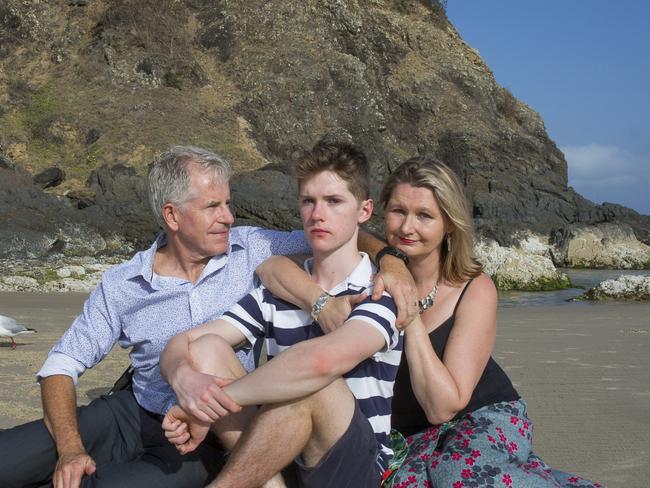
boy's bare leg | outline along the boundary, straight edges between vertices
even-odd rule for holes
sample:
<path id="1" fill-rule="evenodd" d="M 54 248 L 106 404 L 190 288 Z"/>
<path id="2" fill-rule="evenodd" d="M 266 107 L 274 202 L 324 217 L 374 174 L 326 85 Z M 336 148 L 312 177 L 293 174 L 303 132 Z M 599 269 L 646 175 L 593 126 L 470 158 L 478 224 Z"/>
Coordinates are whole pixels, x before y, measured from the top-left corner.
<path id="1" fill-rule="evenodd" d="M 259 486 L 266 480 L 293 461 L 296 456 L 302 453 L 304 463 L 308 466 L 315 466 L 321 460 L 348 429 L 355 407 L 355 400 L 344 380 L 338 379 L 327 387 L 305 398 L 281 404 L 263 406 L 232 452 L 226 465 L 210 487 L 225 487 L 229 488 Z"/>
<path id="2" fill-rule="evenodd" d="M 230 345 L 218 336 L 206 335 L 193 342 L 190 346 L 190 354 L 195 367 L 200 372 L 226 378 L 236 379 L 244 376 L 246 372 Z M 219 439 L 222 444 L 227 450 L 232 451 L 243 433 L 249 426 L 257 411 L 257 407 L 249 406 L 243 408 L 241 412 L 220 419 L 212 425 L 211 429 Z M 254 486 L 261 486 L 265 488 L 286 488 L 284 480 L 280 472 L 283 466 L 271 473 L 261 482 Z"/>
<path id="3" fill-rule="evenodd" d="M 209 374 L 223 378 L 236 379 L 244 376 L 246 372 L 230 345 L 220 337 L 215 335 L 204 335 L 190 344 L 189 349 L 191 359 L 196 370 L 202 373 Z M 257 410 L 254 406 L 243 407 L 239 413 L 226 416 L 213 423 L 211 429 L 217 436 L 224 447 L 229 451 L 233 449 L 245 428 L 249 425 Z"/>

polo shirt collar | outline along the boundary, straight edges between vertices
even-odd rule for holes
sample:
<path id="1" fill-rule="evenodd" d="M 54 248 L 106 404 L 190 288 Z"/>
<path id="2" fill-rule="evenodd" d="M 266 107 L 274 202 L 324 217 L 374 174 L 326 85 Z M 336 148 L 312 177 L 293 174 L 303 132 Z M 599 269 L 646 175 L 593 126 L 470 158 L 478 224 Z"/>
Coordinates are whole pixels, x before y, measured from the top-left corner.
<path id="1" fill-rule="evenodd" d="M 374 272 L 374 267 L 368 255 L 363 252 L 359 252 L 362 258 L 358 265 L 353 270 L 344 280 L 327 292 L 332 295 L 336 295 L 350 289 L 359 291 L 368 287 L 371 283 L 371 279 Z M 311 277 L 311 271 L 313 263 L 313 258 L 308 258 L 304 263 L 305 270 Z"/>

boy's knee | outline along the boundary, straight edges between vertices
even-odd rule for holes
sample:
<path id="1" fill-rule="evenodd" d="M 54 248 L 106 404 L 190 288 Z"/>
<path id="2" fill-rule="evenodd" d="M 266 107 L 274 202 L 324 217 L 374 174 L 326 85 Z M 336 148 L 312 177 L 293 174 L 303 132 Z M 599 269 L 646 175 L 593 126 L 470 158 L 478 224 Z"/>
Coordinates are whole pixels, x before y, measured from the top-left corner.
<path id="1" fill-rule="evenodd" d="M 333 421 L 346 422 L 350 419 L 355 407 L 355 399 L 345 381 L 341 377 L 320 390 L 299 400 L 288 402 L 287 407 L 299 412 L 300 415 L 309 415 L 315 425 L 324 424 L 328 424 Z"/>
<path id="2" fill-rule="evenodd" d="M 309 397 L 313 403 L 323 406 L 331 406 L 333 409 L 340 405 L 353 405 L 355 400 L 354 396 L 343 378 L 338 378 L 324 388 L 313 394 Z"/>
<path id="3" fill-rule="evenodd" d="M 232 377 L 237 377 L 242 376 L 245 372 L 231 345 L 224 339 L 220 336 L 213 334 L 207 334 L 191 342 L 189 346 L 189 352 L 193 362 L 199 366 L 199 370 L 207 373 Z"/>

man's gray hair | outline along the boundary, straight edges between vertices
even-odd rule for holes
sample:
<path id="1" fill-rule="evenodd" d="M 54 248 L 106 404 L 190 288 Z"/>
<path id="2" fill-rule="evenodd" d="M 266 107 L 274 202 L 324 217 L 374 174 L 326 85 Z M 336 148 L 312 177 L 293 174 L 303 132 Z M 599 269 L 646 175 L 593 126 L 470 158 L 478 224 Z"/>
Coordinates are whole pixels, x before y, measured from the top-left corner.
<path id="1" fill-rule="evenodd" d="M 232 175 L 231 165 L 223 158 L 214 153 L 199 147 L 191 146 L 176 146 L 161 154 L 149 167 L 148 176 L 149 196 L 150 206 L 160 225 L 165 227 L 162 211 L 162 207 L 169 203 L 179 206 L 196 196 L 190 185 L 190 165 L 195 165 L 199 171 L 211 174 L 216 181 L 227 183 Z"/>

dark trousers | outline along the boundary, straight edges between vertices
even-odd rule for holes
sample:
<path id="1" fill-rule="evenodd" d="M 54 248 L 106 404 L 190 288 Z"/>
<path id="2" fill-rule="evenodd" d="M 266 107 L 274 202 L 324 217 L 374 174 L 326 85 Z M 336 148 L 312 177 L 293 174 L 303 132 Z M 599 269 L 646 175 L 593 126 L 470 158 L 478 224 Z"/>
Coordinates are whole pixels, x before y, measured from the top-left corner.
<path id="1" fill-rule="evenodd" d="M 217 446 L 216 441 L 208 439 L 193 453 L 183 456 L 167 441 L 161 428 L 159 416 L 150 413 L 140 407 L 130 391 L 120 391 L 110 396 L 105 396 L 93 401 L 87 406 L 78 408 L 78 421 L 83 443 L 88 453 L 96 461 L 97 471 L 91 476 L 85 476 L 81 484 L 82 488 L 99 487 L 138 487 L 153 488 L 176 487 L 203 487 L 215 477 L 224 462 L 224 453 Z M 51 485 L 51 480 L 57 459 L 56 447 L 42 419 L 0 432 L 0 488 L 42 487 Z"/>

